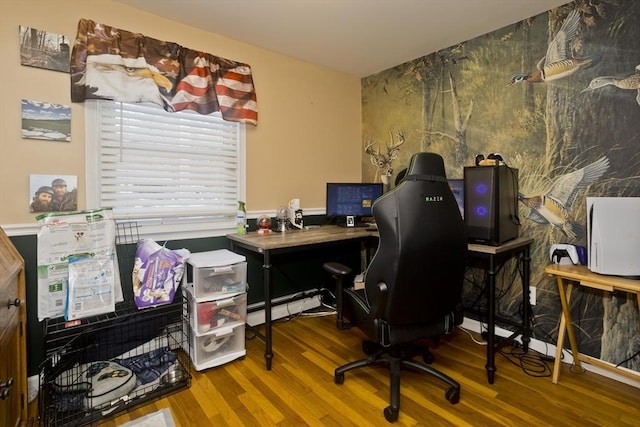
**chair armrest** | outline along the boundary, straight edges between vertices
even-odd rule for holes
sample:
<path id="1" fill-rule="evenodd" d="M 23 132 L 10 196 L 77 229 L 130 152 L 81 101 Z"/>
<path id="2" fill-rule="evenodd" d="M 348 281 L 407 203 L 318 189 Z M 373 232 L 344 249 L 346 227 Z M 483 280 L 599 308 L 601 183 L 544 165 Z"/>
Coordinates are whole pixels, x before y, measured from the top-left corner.
<path id="1" fill-rule="evenodd" d="M 336 262 L 328 262 L 323 264 L 323 268 L 328 272 L 334 276 L 346 276 L 352 273 L 352 269 L 340 263 Z"/>
<path id="2" fill-rule="evenodd" d="M 343 292 L 345 284 L 344 285 L 345 278 L 352 273 L 352 269 L 338 262 L 328 262 L 323 264 L 323 268 L 332 275 L 336 282 L 336 309 L 337 313 L 336 320 L 337 329 L 345 329 L 351 326 L 349 324 L 345 324 L 343 320 Z"/>

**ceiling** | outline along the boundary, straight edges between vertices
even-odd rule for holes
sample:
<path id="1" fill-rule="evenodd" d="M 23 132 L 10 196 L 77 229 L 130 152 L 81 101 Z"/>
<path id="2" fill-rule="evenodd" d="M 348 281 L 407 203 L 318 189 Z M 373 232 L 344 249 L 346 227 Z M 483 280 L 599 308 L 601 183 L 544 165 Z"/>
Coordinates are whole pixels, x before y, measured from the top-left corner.
<path id="1" fill-rule="evenodd" d="M 141 10 L 233 39 L 359 77 L 364 77 L 484 34 L 567 3 L 567 0 L 115 0 Z"/>

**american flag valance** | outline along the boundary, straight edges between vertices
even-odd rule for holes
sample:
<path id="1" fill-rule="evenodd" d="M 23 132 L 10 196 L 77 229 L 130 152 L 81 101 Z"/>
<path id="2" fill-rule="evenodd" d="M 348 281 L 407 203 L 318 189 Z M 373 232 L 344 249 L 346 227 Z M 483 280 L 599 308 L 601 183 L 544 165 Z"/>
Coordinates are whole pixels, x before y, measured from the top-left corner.
<path id="1" fill-rule="evenodd" d="M 257 125 L 257 104 L 251 69 L 249 65 L 186 48 L 175 43 L 162 41 L 94 22 L 86 19 L 81 19 L 78 25 L 78 32 L 71 56 L 71 102 L 82 102 L 86 99 L 109 99 L 128 103 L 149 102 L 160 105 L 166 110 L 172 112 L 189 109 L 205 114 L 220 111 L 225 120 Z"/>

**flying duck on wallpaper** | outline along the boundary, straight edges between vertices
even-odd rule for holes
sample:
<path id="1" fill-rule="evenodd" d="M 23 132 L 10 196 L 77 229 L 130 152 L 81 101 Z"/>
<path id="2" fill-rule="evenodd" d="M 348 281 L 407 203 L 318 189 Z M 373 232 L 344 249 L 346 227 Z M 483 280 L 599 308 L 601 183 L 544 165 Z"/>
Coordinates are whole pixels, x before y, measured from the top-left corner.
<path id="1" fill-rule="evenodd" d="M 531 285 L 537 287 L 537 304 L 533 308 L 534 338 L 554 344 L 557 337 L 560 306 L 555 281 L 543 273 L 543 267 L 549 263 L 549 249 L 552 244 L 567 243 L 586 246 L 586 196 L 640 196 L 640 44 L 640 2 L 633 0 L 576 0 L 523 21 L 416 59 L 362 79 L 363 153 L 363 181 L 371 181 L 386 173 L 391 186 L 396 175 L 406 167 L 412 154 L 421 151 L 436 152 L 444 156 L 448 178 L 462 178 L 464 166 L 472 166 L 478 153 L 500 153 L 507 165 L 519 170 L 519 199 L 520 234 L 535 238 L 531 251 Z M 580 351 L 640 372 L 640 320 L 635 301 L 627 295 L 592 292 L 575 292 L 571 302 Z M 521 293 L 515 261 L 502 269 L 498 305 L 501 315 L 517 320 L 521 315 Z M 482 308 L 481 273 L 470 269 L 463 302 L 468 308 Z M 374 162 L 374 155 L 386 154 L 385 165 Z"/>

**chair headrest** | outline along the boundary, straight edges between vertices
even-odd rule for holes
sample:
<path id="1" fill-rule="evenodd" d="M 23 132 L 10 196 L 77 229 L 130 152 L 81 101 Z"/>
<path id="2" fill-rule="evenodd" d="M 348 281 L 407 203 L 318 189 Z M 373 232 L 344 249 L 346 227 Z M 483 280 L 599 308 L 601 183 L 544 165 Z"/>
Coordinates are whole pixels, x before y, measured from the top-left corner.
<path id="1" fill-rule="evenodd" d="M 435 180 L 439 181 L 446 180 L 446 175 L 443 158 L 439 154 L 423 152 L 413 154 L 410 162 L 405 180 Z"/>

